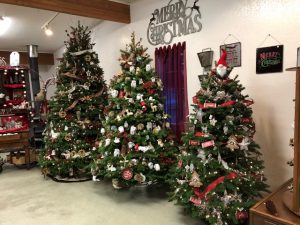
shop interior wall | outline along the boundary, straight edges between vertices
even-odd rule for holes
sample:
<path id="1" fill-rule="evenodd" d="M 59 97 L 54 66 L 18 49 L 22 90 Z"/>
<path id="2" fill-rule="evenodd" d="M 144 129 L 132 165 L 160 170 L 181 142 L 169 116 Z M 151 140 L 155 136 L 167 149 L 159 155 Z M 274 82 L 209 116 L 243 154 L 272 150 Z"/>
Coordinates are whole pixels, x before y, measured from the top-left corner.
<path id="1" fill-rule="evenodd" d="M 292 176 L 292 168 L 285 163 L 292 158 L 293 151 L 289 146 L 289 139 L 293 136 L 294 104 L 295 73 L 291 72 L 285 72 L 285 68 L 296 66 L 297 55 L 296 51 L 300 44 L 300 31 L 296 28 L 300 27 L 300 2 L 296 0 L 232 0 L 228 1 L 212 0 L 205 0 L 198 2 L 202 16 L 201 21 L 203 27 L 201 32 L 173 39 L 173 43 L 186 41 L 187 50 L 187 76 L 189 105 L 192 98 L 201 86 L 197 76 L 203 72 L 196 54 L 206 48 L 212 48 L 214 52 L 214 59 L 219 60 L 219 47 L 229 34 L 233 34 L 242 44 L 242 66 L 234 69 L 231 76 L 238 74 L 242 83 L 246 88 L 244 92 L 254 99 L 255 103 L 253 107 L 256 130 L 255 141 L 260 145 L 265 163 L 265 173 L 272 190 L 276 188 Z M 169 0 L 142 0 L 131 3 L 131 24 L 126 25 L 118 23 L 104 21 L 92 30 L 92 39 L 96 44 L 94 48 L 99 55 L 100 65 L 104 70 L 105 78 L 108 84 L 113 75 L 120 71 L 118 59 L 120 55 L 119 49 L 124 48 L 130 39 L 130 34 L 134 31 L 138 37 L 143 38 L 143 45 L 149 47 L 149 53 L 153 59 L 156 46 L 151 46 L 147 40 L 147 27 L 153 11 L 167 5 Z M 263 45 L 262 42 L 269 33 L 284 45 L 284 72 L 261 75 L 256 74 L 255 66 L 256 48 L 262 46 L 275 45 L 279 43 L 269 37 Z M 236 38 L 230 37 L 225 43 L 237 42 Z M 57 57 L 61 57 L 63 47 L 55 53 Z M 49 97 L 54 92 L 54 87 L 50 87 Z M 49 70 L 49 74 L 53 73 L 55 66 Z M 193 0 L 188 0 L 189 5 L 193 4 Z"/>

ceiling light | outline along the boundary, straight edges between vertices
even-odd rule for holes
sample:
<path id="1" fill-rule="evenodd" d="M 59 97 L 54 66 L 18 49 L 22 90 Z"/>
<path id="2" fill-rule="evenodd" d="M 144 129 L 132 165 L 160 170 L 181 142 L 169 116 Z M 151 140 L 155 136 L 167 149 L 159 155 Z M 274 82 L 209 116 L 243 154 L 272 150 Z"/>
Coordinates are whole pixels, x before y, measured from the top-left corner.
<path id="1" fill-rule="evenodd" d="M 47 36 L 49 36 L 53 35 L 53 31 L 49 28 L 50 23 L 57 17 L 59 13 L 56 13 L 53 17 L 48 20 L 41 28 L 43 31 L 44 29 L 44 31 Z"/>
<path id="2" fill-rule="evenodd" d="M 44 27 L 44 31 L 47 36 L 49 36 L 53 35 L 53 31 L 50 29 L 48 25 L 47 25 Z"/>
<path id="3" fill-rule="evenodd" d="M 11 19 L 7 17 L 0 16 L 0 36 L 4 34 L 9 28 L 11 24 Z"/>

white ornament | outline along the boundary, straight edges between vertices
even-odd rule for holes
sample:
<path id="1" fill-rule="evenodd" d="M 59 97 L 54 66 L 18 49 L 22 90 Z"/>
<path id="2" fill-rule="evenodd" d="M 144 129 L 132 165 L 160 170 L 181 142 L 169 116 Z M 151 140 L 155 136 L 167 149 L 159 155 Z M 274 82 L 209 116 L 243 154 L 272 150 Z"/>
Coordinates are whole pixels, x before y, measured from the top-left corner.
<path id="1" fill-rule="evenodd" d="M 152 122 L 147 122 L 147 125 L 146 126 L 147 130 L 152 130 L 153 126 Z"/>
<path id="2" fill-rule="evenodd" d="M 115 143 L 120 143 L 120 139 L 117 137 L 115 137 L 114 142 Z"/>
<path id="3" fill-rule="evenodd" d="M 100 131 L 103 136 L 105 133 L 105 129 L 103 128 L 102 127 Z"/>
<path id="4" fill-rule="evenodd" d="M 64 129 L 66 131 L 68 131 L 68 127 L 66 125 Z"/>
<path id="5" fill-rule="evenodd" d="M 209 116 L 210 124 L 210 125 L 215 126 L 217 122 L 217 120 L 211 115 Z"/>
<path id="6" fill-rule="evenodd" d="M 107 166 L 107 170 L 112 172 L 116 171 L 116 168 L 112 165 L 108 164 Z"/>
<path id="7" fill-rule="evenodd" d="M 131 126 L 130 129 L 130 134 L 133 135 L 136 133 L 136 127 L 135 126 Z"/>
<path id="8" fill-rule="evenodd" d="M 128 128 L 129 125 L 128 124 L 126 120 L 124 123 L 124 127 L 127 128 Z"/>
<path id="9" fill-rule="evenodd" d="M 128 148 L 130 149 L 134 147 L 136 145 L 132 142 L 128 142 Z"/>
<path id="10" fill-rule="evenodd" d="M 149 168 L 152 169 L 153 169 L 154 166 L 152 162 L 149 162 L 148 165 Z"/>
<path id="11" fill-rule="evenodd" d="M 96 182 L 100 181 L 101 180 L 96 177 L 98 176 L 93 175 L 92 178 L 93 181 Z"/>
<path id="12" fill-rule="evenodd" d="M 124 127 L 122 126 L 121 125 L 118 129 L 120 133 L 123 133 L 124 131 Z"/>
<path id="13" fill-rule="evenodd" d="M 115 98 L 118 96 L 118 90 L 113 90 L 111 91 L 111 95 L 114 99 Z"/>
<path id="14" fill-rule="evenodd" d="M 132 80 L 131 82 L 131 86 L 132 88 L 136 88 L 137 85 L 136 80 Z"/>
<path id="15" fill-rule="evenodd" d="M 139 85 L 143 84 L 144 83 L 142 78 L 140 78 L 139 81 Z"/>
<path id="16" fill-rule="evenodd" d="M 242 142 L 237 144 L 240 146 L 240 150 L 246 150 L 247 151 L 248 150 L 248 146 L 250 143 L 249 139 L 250 138 L 247 137 L 243 138 Z"/>
<path id="17" fill-rule="evenodd" d="M 120 154 L 120 149 L 115 149 L 114 152 L 114 157 L 118 157 Z"/>
<path id="18" fill-rule="evenodd" d="M 56 154 L 55 150 L 52 150 L 51 155 L 53 156 L 57 155 Z"/>
<path id="19" fill-rule="evenodd" d="M 55 133 L 54 130 L 51 130 L 51 138 L 53 139 L 57 139 L 59 135 L 59 133 Z"/>
<path id="20" fill-rule="evenodd" d="M 225 135 L 229 134 L 228 133 L 228 127 L 226 126 L 224 126 L 223 129 Z"/>
<path id="21" fill-rule="evenodd" d="M 160 171 L 160 165 L 159 164 L 155 164 L 154 167 L 155 171 Z"/>
<path id="22" fill-rule="evenodd" d="M 137 100 L 143 101 L 143 94 L 138 93 L 136 97 Z"/>
<path id="23" fill-rule="evenodd" d="M 109 139 L 105 139 L 105 147 L 109 146 L 111 142 L 111 139 L 107 138 Z"/>
<path id="24" fill-rule="evenodd" d="M 151 101 L 151 102 L 156 100 L 151 96 L 149 97 L 149 101 Z"/>
<path id="25" fill-rule="evenodd" d="M 129 70 L 130 72 L 134 72 L 135 71 L 135 67 L 134 66 L 130 66 Z"/>
<path id="26" fill-rule="evenodd" d="M 152 77 L 151 80 L 153 83 L 154 83 L 156 79 L 154 78 L 156 77 Z"/>
<path id="27" fill-rule="evenodd" d="M 147 64 L 146 66 L 146 70 L 148 73 L 151 69 L 151 64 Z"/>

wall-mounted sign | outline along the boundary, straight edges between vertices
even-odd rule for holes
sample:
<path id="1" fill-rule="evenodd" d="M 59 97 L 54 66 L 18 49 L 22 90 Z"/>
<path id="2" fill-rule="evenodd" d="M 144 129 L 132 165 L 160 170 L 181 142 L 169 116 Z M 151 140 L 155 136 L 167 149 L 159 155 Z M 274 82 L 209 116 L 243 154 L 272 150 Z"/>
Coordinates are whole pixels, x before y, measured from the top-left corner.
<path id="1" fill-rule="evenodd" d="M 220 46 L 220 56 L 222 55 L 222 51 L 221 49 L 225 49 L 227 53 L 227 55 L 226 62 L 228 66 L 233 67 L 240 67 L 241 65 L 241 42 L 235 42 L 237 43 L 225 44 Z"/>
<path id="2" fill-rule="evenodd" d="M 297 67 L 300 67 L 300 47 L 298 47 L 297 50 Z"/>
<path id="3" fill-rule="evenodd" d="M 10 66 L 19 66 L 20 62 L 20 56 L 18 52 L 15 51 L 11 53 L 10 56 Z"/>
<path id="4" fill-rule="evenodd" d="M 282 72 L 283 70 L 283 45 L 276 45 L 278 46 L 274 46 L 259 48 L 257 48 L 256 53 L 256 73 L 258 74 L 267 73 Z"/>
<path id="5" fill-rule="evenodd" d="M 147 31 L 147 37 L 148 41 L 151 45 L 168 44 L 172 42 L 173 38 L 201 31 L 202 29 L 202 24 L 200 21 L 201 17 L 200 8 L 197 4 L 199 0 L 195 0 L 193 4 L 188 5 L 189 0 L 170 0 L 167 6 L 163 7 L 160 9 L 155 9 L 150 20 Z"/>

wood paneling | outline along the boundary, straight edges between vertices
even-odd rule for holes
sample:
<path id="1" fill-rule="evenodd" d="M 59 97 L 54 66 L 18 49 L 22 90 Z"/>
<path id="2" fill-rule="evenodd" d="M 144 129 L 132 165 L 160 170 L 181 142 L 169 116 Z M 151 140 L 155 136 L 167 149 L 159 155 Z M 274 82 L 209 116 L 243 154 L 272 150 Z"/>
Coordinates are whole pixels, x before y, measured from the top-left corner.
<path id="1" fill-rule="evenodd" d="M 87 17 L 124 23 L 130 23 L 130 6 L 125 4 L 114 2 L 107 0 L 75 0 L 77 1 L 71 0 L 0 0 L 0 3 L 4 3 L 28 7 L 41 9 L 53 11 L 75 15 L 83 16 Z"/>
<path id="2" fill-rule="evenodd" d="M 39 65 L 54 65 L 54 55 L 51 53 L 38 53 L 38 61 Z M 26 52 L 19 52 L 20 56 L 20 64 L 25 65 L 29 64 L 28 63 L 28 53 Z M 4 51 L 0 51 L 0 57 L 4 57 L 7 64 L 9 64 L 10 54 L 12 52 Z"/>

